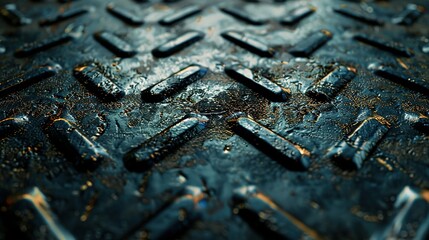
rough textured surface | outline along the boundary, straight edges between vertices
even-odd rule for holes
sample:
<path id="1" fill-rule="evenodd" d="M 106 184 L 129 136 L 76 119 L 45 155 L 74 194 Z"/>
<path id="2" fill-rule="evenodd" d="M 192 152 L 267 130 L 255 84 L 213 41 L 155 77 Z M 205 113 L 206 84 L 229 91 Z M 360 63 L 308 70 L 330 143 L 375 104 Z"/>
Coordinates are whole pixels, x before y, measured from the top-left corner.
<path id="1" fill-rule="evenodd" d="M 429 143 L 427 123 L 429 112 L 428 78 L 429 4 L 427 0 L 343 1 L 338 0 L 278 1 L 265 0 L 255 1 L 130 1 L 87 1 L 22 0 L 10 2 L 0 2 L 0 239 L 48 238 L 107 239 L 132 238 L 229 239 L 290 238 L 341 239 L 379 239 L 387 237 L 427 239 L 429 224 Z M 297 152 L 308 157 L 308 168 L 296 170 L 284 167 L 273 149 L 290 159 Z M 339 143 L 347 144 L 347 154 L 333 153 L 360 163 L 358 168 L 341 168 L 328 152 Z M 138 148 L 151 165 L 143 171 L 125 165 L 126 155 Z M 229 120 L 245 116 L 255 127 L 251 135 L 239 135 Z M 163 95 L 150 101 L 144 100 L 155 88 Z M 182 71 L 190 66 L 200 66 L 195 76 Z M 340 67 L 353 72 L 353 77 L 337 72 Z M 242 71 L 232 76 L 227 71 L 238 66 Z M 364 123 L 371 118 L 375 126 Z"/>

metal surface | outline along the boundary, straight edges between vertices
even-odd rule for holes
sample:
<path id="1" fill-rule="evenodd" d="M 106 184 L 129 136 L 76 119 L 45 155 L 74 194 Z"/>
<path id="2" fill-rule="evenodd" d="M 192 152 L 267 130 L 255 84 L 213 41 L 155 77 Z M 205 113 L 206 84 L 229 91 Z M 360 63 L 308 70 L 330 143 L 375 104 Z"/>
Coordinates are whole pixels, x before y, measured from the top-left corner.
<path id="1" fill-rule="evenodd" d="M 428 239 L 429 229 L 429 147 L 428 128 L 429 104 L 428 55 L 429 17 L 425 12 L 429 5 L 426 0 L 406 1 L 196 1 L 23 1 L 1 2 L 0 48 L 0 239 L 34 238 L 99 239 L 143 238 L 154 239 L 270 239 L 274 238 L 353 239 L 384 239 L 389 237 L 405 239 Z"/>

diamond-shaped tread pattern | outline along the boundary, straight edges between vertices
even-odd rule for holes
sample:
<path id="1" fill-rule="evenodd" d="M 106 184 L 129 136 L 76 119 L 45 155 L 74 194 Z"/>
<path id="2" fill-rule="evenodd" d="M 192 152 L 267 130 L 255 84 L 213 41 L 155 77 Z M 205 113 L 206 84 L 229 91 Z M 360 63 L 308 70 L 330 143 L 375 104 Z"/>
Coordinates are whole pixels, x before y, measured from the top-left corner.
<path id="1" fill-rule="evenodd" d="M 427 239 L 429 235 L 429 160 L 428 119 L 429 112 L 428 57 L 427 0 L 347 1 L 343 0 L 281 1 L 115 0 L 111 1 L 47 0 L 35 1 L 22 0 L 0 5 L 0 225 L 0 239 L 227 239 Z"/>

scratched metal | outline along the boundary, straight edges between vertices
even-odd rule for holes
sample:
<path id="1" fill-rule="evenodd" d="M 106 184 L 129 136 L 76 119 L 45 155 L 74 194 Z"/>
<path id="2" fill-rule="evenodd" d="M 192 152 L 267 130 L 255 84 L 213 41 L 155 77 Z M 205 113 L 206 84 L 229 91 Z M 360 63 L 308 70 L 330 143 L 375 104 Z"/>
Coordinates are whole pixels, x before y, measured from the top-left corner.
<path id="1" fill-rule="evenodd" d="M 329 239 L 366 239 L 388 230 L 398 219 L 395 200 L 407 185 L 419 192 L 429 187 L 429 138 L 422 125 L 429 114 L 429 96 L 416 87 L 427 86 L 428 78 L 429 15 L 420 11 L 429 8 L 428 0 L 414 0 L 414 7 L 407 1 L 343 1 L 337 0 L 279 1 L 264 0 L 256 1 L 119 1 L 27 1 L 21 0 L 7 6 L 2 0 L 0 14 L 0 84 L 15 79 L 30 84 L 19 84 L 0 97 L 0 239 L 18 235 L 27 238 L 43 235 L 48 239 L 58 236 L 54 226 L 59 226 L 76 239 L 115 239 L 126 237 L 168 236 L 183 239 L 262 239 L 269 236 L 294 237 L 301 222 L 305 228 L 304 235 Z M 225 118 L 236 112 L 244 113 L 266 129 L 309 151 L 310 165 L 305 171 L 289 170 L 273 159 L 268 150 L 255 146 L 234 131 Z M 208 117 L 206 129 L 190 138 L 180 139 L 180 146 L 163 151 L 163 159 L 144 172 L 129 171 L 124 165 L 123 157 L 133 149 L 148 141 L 183 119 L 189 112 Z M 351 135 L 367 119 L 380 115 L 389 125 L 389 129 L 365 157 L 359 169 L 351 171 L 340 168 L 326 155 L 331 147 Z M 55 138 L 49 135 L 49 123 L 56 119 L 68 119 L 72 131 L 78 131 L 88 142 L 103 146 L 109 157 L 102 160 L 92 172 L 79 170 Z M 171 95 L 159 102 L 142 101 L 142 92 L 194 63 L 209 70 L 202 78 L 172 91 Z M 46 216 L 23 220 L 13 210 L 17 206 L 4 203 L 12 196 L 20 196 L 36 187 L 42 194 L 57 222 L 46 224 Z M 356 69 L 356 75 L 328 100 L 320 101 L 305 94 L 309 88 L 340 66 Z M 288 96 L 285 101 L 273 101 L 263 93 L 227 76 L 224 68 L 230 66 L 242 66 L 258 77 L 287 90 Z M 122 98 L 105 101 L 94 90 L 103 86 L 88 87 L 73 75 L 74 68 L 83 64 L 91 66 L 125 93 Z M 246 201 L 259 200 L 264 210 L 273 211 L 269 222 L 259 222 L 261 216 L 250 219 L 235 212 L 234 191 L 255 186 L 262 194 L 260 198 L 250 197 Z M 188 31 L 199 31 L 203 37 L 167 57 L 158 58 L 152 54 L 154 49 Z M 122 58 L 98 42 L 94 35 L 108 30 L 135 52 L 133 56 Z M 307 49 L 306 58 L 292 56 L 291 49 L 306 47 L 308 39 L 316 33 L 330 38 L 316 49 Z M 48 43 L 59 36 L 69 36 L 65 41 L 36 49 L 29 55 L 16 57 L 14 53 L 28 43 Z M 23 79 L 44 66 L 55 66 L 56 74 L 36 81 Z M 237 31 L 251 37 L 252 41 L 239 45 L 222 37 L 227 31 Z M 284 218 L 300 220 L 280 224 L 294 227 L 290 236 L 282 229 L 269 228 L 269 223 Z M 269 49 L 270 56 L 264 58 L 248 49 L 256 43 Z M 313 12 L 302 17 L 296 16 L 286 24 L 287 14 L 301 14 L 297 9 L 309 9 Z M 356 35 L 369 37 L 380 42 L 375 46 L 355 39 Z M 400 44 L 406 55 L 392 53 L 390 43 Z M 421 236 L 412 231 L 426 231 L 423 227 L 407 229 L 409 236 Z M 61 15 L 74 9 L 85 9 L 84 14 Z M 188 188 L 202 190 L 202 195 L 185 193 Z M 185 8 L 198 9 L 190 14 L 177 14 Z M 382 69 L 400 73 L 400 77 L 382 73 Z M 166 216 L 178 217 L 179 221 L 160 221 Z M 185 212 L 169 213 L 181 207 L 185 203 Z M 251 203 L 248 208 L 254 211 L 261 208 Z M 347 14 L 338 13 L 338 8 L 347 9 Z M 113 13 L 110 6 L 120 9 L 120 13 Z M 53 21 L 48 24 L 39 24 L 47 19 Z M 172 224 L 178 228 L 169 228 L 164 224 Z M 379 21 L 374 25 L 373 16 Z"/>

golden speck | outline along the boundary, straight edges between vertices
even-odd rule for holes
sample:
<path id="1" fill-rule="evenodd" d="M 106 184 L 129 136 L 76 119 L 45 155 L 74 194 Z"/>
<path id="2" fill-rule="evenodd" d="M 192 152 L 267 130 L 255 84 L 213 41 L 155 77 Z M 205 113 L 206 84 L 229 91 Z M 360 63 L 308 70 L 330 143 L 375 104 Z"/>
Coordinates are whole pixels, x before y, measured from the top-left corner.
<path id="1" fill-rule="evenodd" d="M 409 66 L 405 64 L 405 63 L 402 59 L 398 58 L 396 58 L 397 62 L 401 65 L 400 66 L 407 70 L 409 69 Z"/>
<path id="2" fill-rule="evenodd" d="M 315 209 L 319 209 L 320 207 L 321 206 L 317 203 L 313 201 L 310 203 L 311 207 L 313 207 Z"/>
<path id="3" fill-rule="evenodd" d="M 351 208 L 351 212 L 358 217 L 359 217 L 365 220 L 365 221 L 372 222 L 378 222 L 382 220 L 383 218 L 383 217 L 380 213 L 373 215 L 371 215 L 362 211 L 361 210 L 359 206 L 354 206 Z"/>
<path id="4" fill-rule="evenodd" d="M 75 70 L 76 71 L 80 72 L 87 68 L 87 66 L 82 66 L 80 67 L 76 67 Z"/>
<path id="5" fill-rule="evenodd" d="M 386 119 L 379 115 L 376 115 L 373 117 L 372 118 L 378 121 L 382 124 L 388 127 L 392 126 L 391 125 Z"/>
<path id="6" fill-rule="evenodd" d="M 419 118 L 425 118 L 425 119 L 429 118 L 429 117 L 424 115 L 420 113 L 419 116 Z"/>
<path id="7" fill-rule="evenodd" d="M 357 69 L 353 67 L 349 67 L 351 66 L 347 67 L 348 70 L 356 74 L 357 73 Z"/>
<path id="8" fill-rule="evenodd" d="M 393 171 L 393 167 L 384 160 L 380 158 L 378 158 L 376 159 L 378 163 L 379 163 L 385 167 L 390 171 Z"/>
<path id="9" fill-rule="evenodd" d="M 423 190 L 421 193 L 422 198 L 426 200 L 428 203 L 429 201 L 429 190 Z"/>
<path id="10" fill-rule="evenodd" d="M 323 29 L 325 30 L 321 30 L 322 33 L 329 37 L 332 37 L 332 33 L 330 31 Z"/>
<path id="11" fill-rule="evenodd" d="M 269 215 L 264 212 L 259 212 L 258 215 L 260 219 L 265 219 L 263 220 L 268 219 Z"/>
<path id="12" fill-rule="evenodd" d="M 291 89 L 289 88 L 283 88 L 282 86 L 282 90 L 290 94 L 291 94 Z"/>
<path id="13" fill-rule="evenodd" d="M 233 210 L 233 214 L 237 215 L 239 213 L 239 209 L 238 208 L 234 208 Z"/>
<path id="14" fill-rule="evenodd" d="M 87 220 L 88 216 L 86 215 L 82 215 L 80 218 L 81 221 L 84 222 Z"/>

